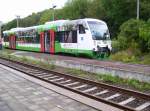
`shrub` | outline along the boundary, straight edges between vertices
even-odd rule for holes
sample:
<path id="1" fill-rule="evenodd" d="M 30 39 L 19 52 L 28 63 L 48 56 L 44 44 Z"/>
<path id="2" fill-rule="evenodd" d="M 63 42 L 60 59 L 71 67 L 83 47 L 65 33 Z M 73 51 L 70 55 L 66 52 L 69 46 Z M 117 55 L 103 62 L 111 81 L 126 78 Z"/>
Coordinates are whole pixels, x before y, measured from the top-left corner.
<path id="1" fill-rule="evenodd" d="M 116 53 L 110 56 L 112 57 L 109 57 L 113 60 L 117 61 L 130 62 L 135 62 L 139 59 L 134 55 L 134 52 L 133 52 L 129 49 L 125 51 L 121 51 Z"/>
<path id="2" fill-rule="evenodd" d="M 130 48 L 134 49 L 132 50 L 138 49 L 143 52 L 149 52 L 150 50 L 150 30 L 149 32 L 150 28 L 150 20 L 147 21 L 149 22 L 145 22 L 141 20 L 131 19 L 123 23 L 120 27 L 120 33 L 118 35 L 117 39 L 117 43 L 116 45 L 118 50 L 124 50 Z"/>
<path id="3" fill-rule="evenodd" d="M 139 63 L 144 64 L 150 64 L 150 54 L 145 54 L 147 55 L 143 56 L 143 60 Z"/>
<path id="4" fill-rule="evenodd" d="M 139 37 L 141 41 L 139 42 L 141 47 L 140 47 L 143 53 L 144 52 L 150 52 L 150 18 L 147 23 L 146 21 L 145 24 L 142 25 L 139 30 Z"/>

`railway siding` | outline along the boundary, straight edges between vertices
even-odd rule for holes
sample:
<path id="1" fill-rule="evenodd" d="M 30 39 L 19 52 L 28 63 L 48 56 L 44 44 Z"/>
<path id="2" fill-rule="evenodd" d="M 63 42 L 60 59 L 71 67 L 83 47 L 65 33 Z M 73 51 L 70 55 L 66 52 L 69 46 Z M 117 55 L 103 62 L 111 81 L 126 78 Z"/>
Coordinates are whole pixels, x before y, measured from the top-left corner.
<path id="1" fill-rule="evenodd" d="M 99 62 L 98 64 L 97 60 L 95 63 L 95 60 L 91 60 L 87 59 L 88 60 L 82 58 L 80 59 L 81 58 L 66 57 L 55 55 L 50 56 L 47 54 L 40 54 L 40 59 L 39 57 L 39 53 L 29 52 L 18 51 L 14 53 L 13 54 L 13 55 L 21 57 L 25 57 L 33 59 L 40 60 L 47 62 L 47 58 L 49 57 L 51 59 L 49 63 L 50 63 L 57 66 L 61 66 L 61 67 L 77 69 L 94 73 L 103 74 L 110 74 L 114 76 L 118 76 L 122 78 L 128 79 L 135 79 L 144 82 L 149 82 L 150 80 L 150 68 L 149 66 L 141 65 L 141 67 L 136 65 L 132 65 L 130 63 L 128 67 L 125 63 L 125 65 L 119 66 L 118 64 L 111 62 L 110 61 L 110 65 L 105 65 L 109 63 L 102 61 L 102 63 Z M 104 66 L 103 64 L 104 62 Z M 67 58 L 69 59 L 66 59 Z"/>
<path id="2" fill-rule="evenodd" d="M 110 74 L 114 76 L 118 76 L 122 78 L 129 79 L 127 78 L 131 79 L 135 79 L 140 81 L 149 82 L 150 80 L 150 74 L 145 74 L 141 72 L 131 71 L 117 68 L 107 67 L 96 65 L 90 64 L 78 63 L 80 62 L 76 63 L 75 63 L 72 61 L 59 61 L 55 60 L 57 61 L 53 61 L 54 66 L 55 65 L 64 67 L 69 68 L 79 69 L 85 71 L 91 72 L 93 73 Z"/>

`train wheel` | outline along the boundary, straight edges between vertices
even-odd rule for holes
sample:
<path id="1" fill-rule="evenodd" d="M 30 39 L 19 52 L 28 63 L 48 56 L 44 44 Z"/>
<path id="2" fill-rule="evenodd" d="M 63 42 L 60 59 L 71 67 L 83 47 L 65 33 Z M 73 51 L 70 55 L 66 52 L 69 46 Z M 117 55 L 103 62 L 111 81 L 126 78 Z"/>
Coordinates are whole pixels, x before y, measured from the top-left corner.
<path id="1" fill-rule="evenodd" d="M 108 48 L 107 51 L 105 52 L 105 56 L 107 59 L 110 55 L 110 50 Z"/>

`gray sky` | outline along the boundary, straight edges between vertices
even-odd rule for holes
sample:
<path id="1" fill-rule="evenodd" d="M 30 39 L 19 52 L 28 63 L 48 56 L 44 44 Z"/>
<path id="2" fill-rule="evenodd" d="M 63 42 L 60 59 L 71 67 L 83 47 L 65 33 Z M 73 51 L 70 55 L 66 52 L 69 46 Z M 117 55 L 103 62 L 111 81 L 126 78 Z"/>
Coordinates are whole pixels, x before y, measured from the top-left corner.
<path id="1" fill-rule="evenodd" d="M 34 12 L 39 12 L 43 10 L 48 9 L 53 6 L 52 5 L 52 4 L 57 5 L 57 8 L 61 8 L 67 0 L 0 0 L 0 22 L 1 20 L 4 24 L 5 23 L 14 19 L 15 17 L 16 19 L 16 15 L 20 15 L 21 18 L 25 17 L 33 13 Z"/>

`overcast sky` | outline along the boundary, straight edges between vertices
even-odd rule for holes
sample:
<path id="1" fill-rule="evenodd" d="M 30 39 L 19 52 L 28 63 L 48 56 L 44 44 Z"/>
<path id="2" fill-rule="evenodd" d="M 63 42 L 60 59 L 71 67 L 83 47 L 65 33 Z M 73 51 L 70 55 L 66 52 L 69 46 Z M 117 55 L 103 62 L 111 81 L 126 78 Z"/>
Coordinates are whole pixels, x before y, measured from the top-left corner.
<path id="1" fill-rule="evenodd" d="M 61 8 L 67 0 L 0 0 L 0 22 L 1 20 L 4 24 L 5 23 L 14 19 L 15 17 L 16 19 L 16 15 L 20 15 L 21 18 L 25 17 L 33 13 L 34 12 L 39 12 L 43 10 L 48 9 L 53 6 L 52 5 L 52 4 L 57 5 L 57 8 Z"/>

